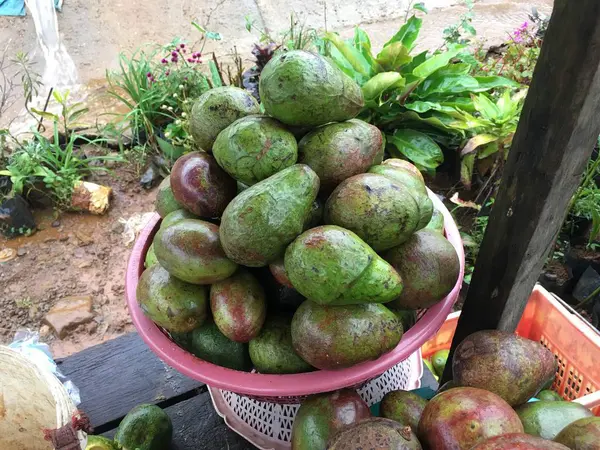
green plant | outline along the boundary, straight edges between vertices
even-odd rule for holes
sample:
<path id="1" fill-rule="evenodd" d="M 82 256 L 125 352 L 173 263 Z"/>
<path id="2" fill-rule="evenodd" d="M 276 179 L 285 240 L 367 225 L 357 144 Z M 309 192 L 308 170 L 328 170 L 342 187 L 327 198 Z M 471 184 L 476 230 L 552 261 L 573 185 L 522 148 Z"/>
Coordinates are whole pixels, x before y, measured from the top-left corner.
<path id="1" fill-rule="evenodd" d="M 467 48 L 463 45 L 450 44 L 445 50 L 427 51 L 412 56 L 423 20 L 413 14 L 375 57 L 372 53 L 370 39 L 362 29 L 356 27 L 353 39 L 343 40 L 337 33 L 326 33 L 322 52 L 330 57 L 343 72 L 352 77 L 362 88 L 366 104 L 360 117 L 378 126 L 386 135 L 387 149 L 392 156 L 406 158 L 423 170 L 433 171 L 444 161 L 441 147 L 456 148 L 475 135 L 471 118 L 478 115 L 473 95 L 500 88 L 518 88 L 515 82 L 499 76 L 480 77 L 470 75 L 471 65 L 460 59 Z"/>
<path id="2" fill-rule="evenodd" d="M 221 86 L 224 82 L 215 59 L 208 61 L 210 76 L 206 76 L 202 70 L 202 50 L 208 39 L 221 40 L 220 34 L 208 31 L 197 23 L 191 23 L 201 34 L 201 49 L 196 51 L 178 38 L 164 46 L 138 50 L 130 56 L 119 55 L 119 70 L 106 73 L 109 84 L 109 93 L 127 106 L 130 110 L 124 117 L 124 122 L 130 126 L 138 143 L 148 140 L 155 145 L 154 135 L 157 128 L 163 128 L 178 119 L 186 109 L 183 105 L 212 87 Z"/>
<path id="3" fill-rule="evenodd" d="M 481 48 L 475 52 L 475 56 L 478 61 L 474 66 L 474 73 L 481 75 L 496 75 L 503 76 L 524 85 L 529 85 L 538 59 L 542 43 L 542 39 L 538 33 L 544 23 L 542 18 L 536 26 L 532 25 L 528 22 L 524 22 L 521 26 L 509 34 L 509 39 L 506 43 L 500 56 L 497 53 L 485 51 Z"/>
<path id="4" fill-rule="evenodd" d="M 597 184 L 595 179 L 600 175 L 600 156 L 594 160 L 590 160 L 584 173 L 582 178 L 582 182 L 577 190 L 570 203 L 569 209 L 570 215 L 584 218 L 591 221 L 592 225 L 588 245 L 591 245 L 600 235 L 600 189 Z M 572 221 L 566 220 L 567 227 L 572 229 L 573 225 Z"/>
<path id="5" fill-rule="evenodd" d="M 275 44 L 277 49 L 286 51 L 295 50 L 311 50 L 315 48 L 321 40 L 316 29 L 307 26 L 305 21 L 301 22 L 295 14 L 291 12 L 289 22 L 289 28 L 276 36 L 271 35 L 268 30 L 263 29 L 256 25 L 256 20 L 249 16 L 245 16 L 245 27 L 248 32 L 255 30 L 260 34 L 260 42 L 268 44 Z"/>
<path id="6" fill-rule="evenodd" d="M 469 233 L 465 232 L 461 232 L 461 236 L 463 240 L 463 244 L 465 249 L 465 274 L 464 279 L 465 283 L 470 284 L 471 278 L 473 273 L 480 247 L 482 243 L 489 220 L 489 216 L 484 214 L 478 213 L 473 220 Z M 495 200 L 492 198 L 485 204 L 488 208 L 492 206 Z"/>
<path id="7" fill-rule="evenodd" d="M 67 142 L 63 146 L 59 142 L 59 136 L 58 123 L 54 122 L 53 140 L 49 140 L 38 132 L 34 132 L 34 138 L 16 149 L 8 159 L 8 164 L 5 170 L 0 170 L 0 175 L 10 176 L 12 187 L 11 194 L 18 194 L 27 196 L 31 190 L 41 190 L 40 183 L 45 189 L 55 205 L 60 209 L 65 209 L 69 207 L 74 184 L 94 171 L 105 170 L 103 166 L 94 166 L 93 162 L 118 161 L 122 158 L 107 156 L 86 156 L 79 152 L 75 144 L 77 142 L 84 141 L 90 144 L 99 144 L 100 140 L 91 140 L 72 132 Z"/>
<path id="8" fill-rule="evenodd" d="M 496 99 L 486 93 L 472 94 L 472 100 L 475 111 L 473 115 L 465 111 L 460 111 L 464 121 L 471 125 L 470 133 L 472 137 L 467 140 L 461 150 L 461 181 L 466 188 L 470 189 L 475 164 L 475 160 L 496 159 L 489 166 L 498 163 L 502 164 L 506 157 L 510 148 L 513 136 L 516 130 L 526 91 L 522 90 L 511 96 L 511 91 L 507 90 Z"/>
<path id="9" fill-rule="evenodd" d="M 467 12 L 461 15 L 458 22 L 449 26 L 443 30 L 443 38 L 446 45 L 459 44 L 465 44 L 469 42 L 470 38 L 465 38 L 465 35 L 472 37 L 476 36 L 476 31 L 472 24 L 474 16 L 473 10 L 474 4 L 473 0 L 465 0 L 464 3 L 467 8 Z"/>
<path id="10" fill-rule="evenodd" d="M 39 116 L 43 119 L 44 118 L 61 123 L 65 137 L 68 140 L 73 130 L 82 125 L 76 121 L 89 111 L 89 108 L 83 106 L 81 102 L 69 104 L 69 97 L 70 91 L 68 90 L 61 94 L 59 91 L 53 90 L 52 94 L 56 102 L 60 105 L 61 109 L 60 114 L 56 114 L 32 108 L 31 111 Z"/>

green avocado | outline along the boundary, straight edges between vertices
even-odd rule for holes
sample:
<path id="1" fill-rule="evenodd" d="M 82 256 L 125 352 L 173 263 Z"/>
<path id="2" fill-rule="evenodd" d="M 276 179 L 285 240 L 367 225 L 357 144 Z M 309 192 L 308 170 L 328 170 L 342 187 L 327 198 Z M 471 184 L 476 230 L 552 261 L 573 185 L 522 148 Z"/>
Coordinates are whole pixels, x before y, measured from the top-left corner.
<path id="1" fill-rule="evenodd" d="M 151 244 L 146 254 L 145 259 L 144 266 L 146 269 L 149 268 L 158 263 L 154 250 L 154 246 L 155 245 Z"/>
<path id="2" fill-rule="evenodd" d="M 249 371 L 252 366 L 248 351 L 248 344 L 240 343 L 232 341 L 224 336 L 213 321 L 208 321 L 192 332 L 190 351 L 196 356 L 211 363 L 236 370 L 245 371 Z"/>
<path id="3" fill-rule="evenodd" d="M 218 226 L 205 221 L 193 219 L 184 219 L 165 227 L 161 227 L 154 238 L 154 248 L 156 256 L 161 266 L 165 268 L 170 274 L 184 281 L 194 284 L 210 284 L 228 278 L 236 271 L 237 265 L 226 256 L 221 246 Z"/>
<path id="4" fill-rule="evenodd" d="M 593 415 L 591 411 L 578 403 L 550 401 L 539 401 L 525 404 L 515 409 L 523 425 L 525 433 L 535 436 L 541 437 L 545 439 L 552 440 L 566 427 L 577 420 L 587 417 L 592 417 Z"/>
<path id="5" fill-rule="evenodd" d="M 406 187 L 418 205 L 419 215 L 419 219 L 415 230 L 419 230 L 425 227 L 431 220 L 434 209 L 432 200 L 429 197 L 423 177 L 419 170 L 412 164 L 407 161 L 399 159 L 392 158 L 386 160 L 380 165 L 374 166 L 369 169 L 369 173 L 382 175 Z M 442 219 L 442 227 L 443 225 L 443 217 Z"/>
<path id="6" fill-rule="evenodd" d="M 250 186 L 296 163 L 298 154 L 296 138 L 280 122 L 269 117 L 261 116 L 248 116 L 237 120 L 219 134 L 213 146 L 213 154 L 220 167 L 232 177 L 244 184 Z"/>
<path id="7" fill-rule="evenodd" d="M 440 233 L 444 234 L 444 218 L 442 213 L 438 209 L 434 207 L 431 219 L 425 228 L 427 229 L 431 229 Z"/>
<path id="8" fill-rule="evenodd" d="M 169 331 L 181 333 L 191 331 L 203 323 L 208 313 L 208 291 L 206 287 L 184 282 L 171 275 L 158 263 L 143 272 L 138 284 L 136 294 L 137 300 L 144 314 L 154 322 Z"/>
<path id="9" fill-rule="evenodd" d="M 249 92 L 233 86 L 211 88 L 195 101 L 190 114 L 190 131 L 197 146 L 207 152 L 211 151 L 213 144 L 219 133 L 239 118 L 249 115 L 259 113 L 259 105 Z"/>
<path id="10" fill-rule="evenodd" d="M 402 292 L 402 280 L 397 272 L 353 232 L 337 226 L 328 225 L 310 229 L 299 236 L 286 250 L 284 261 L 286 273 L 293 286 L 304 296 L 319 304 L 341 305 L 390 302 Z"/>
<path id="11" fill-rule="evenodd" d="M 164 450 L 169 448 L 172 437 L 173 428 L 170 417 L 158 406 L 147 404 L 143 404 L 137 406 L 130 411 L 121 422 L 114 437 L 114 441 L 121 446 L 123 450 Z"/>
<path id="12" fill-rule="evenodd" d="M 319 188 L 319 178 L 307 165 L 296 164 L 283 170 L 243 191 L 229 203 L 221 218 L 220 235 L 221 244 L 228 258 L 236 263 L 251 267 L 260 267 L 265 266 L 282 256 L 288 244 L 301 233 L 311 213 Z"/>
<path id="13" fill-rule="evenodd" d="M 325 58 L 317 54 L 301 50 L 277 53 L 266 65 L 262 71 L 259 83 L 260 98 L 267 114 L 290 126 L 316 126 L 332 122 L 341 122 L 355 117 L 361 110 L 364 104 L 362 92 L 358 84 Z"/>
<path id="14" fill-rule="evenodd" d="M 442 377 L 449 353 L 449 349 L 445 349 L 435 352 L 431 358 L 432 363 L 434 370 L 438 377 Z"/>
<path id="15" fill-rule="evenodd" d="M 285 374 L 306 372 L 314 369 L 313 367 L 302 359 L 295 351 L 293 347 L 289 320 L 283 317 L 275 316 L 268 317 L 259 335 L 250 341 L 249 350 L 251 359 L 257 371 L 264 374 Z"/>
<path id="16" fill-rule="evenodd" d="M 163 218 L 170 213 L 177 210 L 183 209 L 183 207 L 178 203 L 173 194 L 170 183 L 170 178 L 168 175 L 160 184 L 157 190 L 155 204 L 155 208 L 158 214 Z"/>
<path id="17" fill-rule="evenodd" d="M 541 390 L 536 396 L 537 399 L 545 401 L 564 401 L 564 400 L 559 394 L 554 391 L 550 390 Z"/>
<path id="18" fill-rule="evenodd" d="M 87 435 L 87 442 L 85 450 L 119 450 L 116 443 L 114 441 L 102 436 Z"/>
<path id="19" fill-rule="evenodd" d="M 383 305 L 374 303 L 340 306 L 320 305 L 307 299 L 297 310 L 292 320 L 291 332 L 294 349 L 302 358 L 313 366 L 323 370 L 331 370 L 348 367 L 365 361 L 374 360 L 396 347 L 403 334 L 402 325 L 396 316 Z"/>
<path id="20" fill-rule="evenodd" d="M 185 209 L 178 209 L 166 215 L 161 221 L 160 228 L 163 228 L 185 219 L 199 219 L 199 217 L 194 215 L 194 214 Z"/>

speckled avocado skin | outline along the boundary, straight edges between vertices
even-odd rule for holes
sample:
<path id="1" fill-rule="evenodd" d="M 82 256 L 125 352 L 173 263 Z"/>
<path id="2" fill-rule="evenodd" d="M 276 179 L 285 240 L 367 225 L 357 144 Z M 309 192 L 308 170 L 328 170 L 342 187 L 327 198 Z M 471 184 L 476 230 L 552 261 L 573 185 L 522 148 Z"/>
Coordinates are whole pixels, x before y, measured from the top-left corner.
<path id="1" fill-rule="evenodd" d="M 262 267 L 274 261 L 283 254 L 288 244 L 302 232 L 319 190 L 319 178 L 307 165 L 296 164 L 246 189 L 233 199 L 224 212 L 221 220 L 220 235 L 224 251 L 231 260 L 250 267 Z"/>
<path id="2" fill-rule="evenodd" d="M 249 346 L 249 351 L 251 359 L 256 369 L 259 373 L 270 374 L 286 374 L 306 372 L 313 370 L 313 367 L 298 355 L 295 351 L 292 342 L 289 318 L 282 316 L 270 316 L 267 319 L 259 335 L 250 341 Z"/>
<path id="3" fill-rule="evenodd" d="M 422 450 L 422 447 L 414 432 L 411 428 L 389 419 L 378 417 L 374 417 L 359 422 L 338 432 L 330 441 L 327 450 L 356 450 L 360 449 L 411 450 Z"/>
<path id="4" fill-rule="evenodd" d="M 315 367 L 323 370 L 344 368 L 366 361 L 373 360 L 396 347 L 402 336 L 403 332 L 400 320 L 388 309 L 384 305 L 371 303 L 367 304 L 342 306 L 324 306 L 307 300 L 298 308 L 292 320 L 292 339 L 295 350 L 303 359 Z"/>
<path id="5" fill-rule="evenodd" d="M 328 194 L 343 181 L 351 176 L 366 172 L 370 167 L 381 162 L 383 155 L 383 137 L 381 132 L 378 128 L 358 119 L 353 119 L 345 122 L 328 124 L 314 130 L 302 138 L 298 145 L 299 155 L 299 162 L 309 165 L 319 176 L 321 183 L 321 192 Z"/>
<path id="6" fill-rule="evenodd" d="M 250 93 L 242 89 L 230 86 L 213 88 L 206 92 L 197 99 L 194 104 L 190 116 L 190 130 L 195 143 L 199 148 L 207 152 L 211 151 L 214 142 L 219 133 L 233 122 L 242 117 L 253 114 L 259 114 L 259 105 Z"/>
<path id="7" fill-rule="evenodd" d="M 368 173 L 356 175 L 343 181 L 333 192 L 326 202 L 324 216 L 325 223 L 339 226 L 349 229 L 355 233 L 376 251 L 384 251 L 406 242 L 416 230 L 420 219 L 418 205 L 409 189 L 405 186 L 381 175 Z"/>
<path id="8" fill-rule="evenodd" d="M 237 270 L 237 264 L 227 258 L 221 246 L 219 235 L 219 227 L 211 223 L 194 219 L 184 219 L 165 227 L 161 227 L 154 238 L 154 248 L 156 256 L 161 266 L 165 268 L 170 274 L 184 281 L 194 284 L 210 284 L 228 278 Z"/>
<path id="9" fill-rule="evenodd" d="M 456 251 L 450 242 L 439 232 L 429 229 L 423 229 L 413 234 L 408 241 L 383 253 L 382 257 L 395 268 L 404 281 L 404 288 L 401 294 L 389 305 L 394 308 L 415 310 L 432 306 L 442 300 L 453 288 L 458 278 L 460 271 L 460 262 Z"/>
<path id="10" fill-rule="evenodd" d="M 248 186 L 252 185 L 296 163 L 298 154 L 296 138 L 282 124 L 273 118 L 262 116 L 249 116 L 237 120 L 219 134 L 213 146 L 213 154 L 217 162 L 227 173 L 238 181 Z"/>
<path id="11" fill-rule="evenodd" d="M 302 403 L 295 417 L 292 430 L 291 444 L 293 450 L 326 450 L 329 439 L 338 431 L 371 416 L 369 408 L 365 402 L 354 389 L 344 389 L 330 393 L 312 396 Z"/>
<path id="12" fill-rule="evenodd" d="M 498 330 L 484 330 L 472 334 L 463 340 L 457 348 L 452 361 L 453 379 L 458 385 L 484 388 L 500 396 L 512 406 L 516 406 L 525 403 L 540 391 L 547 381 L 554 378 L 557 364 L 554 355 L 546 348 L 539 343 L 510 333 Z"/>
<path id="13" fill-rule="evenodd" d="M 384 161 L 379 165 L 374 166 L 369 169 L 369 173 L 379 174 L 387 177 L 405 186 L 412 195 L 417 203 L 419 210 L 419 220 L 415 231 L 424 228 L 431 221 L 434 210 L 433 203 L 429 197 L 427 191 L 423 177 L 419 170 L 412 164 L 407 161 L 392 158 Z M 443 226 L 443 218 L 442 220 L 442 228 Z"/>
<path id="14" fill-rule="evenodd" d="M 159 325 L 169 331 L 178 333 L 189 332 L 203 323 L 208 313 L 208 293 L 205 286 L 199 286 L 184 282 L 171 275 L 157 263 L 143 272 L 138 284 L 136 296 L 140 307 L 146 316 Z"/>
<path id="15" fill-rule="evenodd" d="M 468 450 L 489 438 L 511 433 L 523 433 L 523 426 L 516 413 L 502 398 L 486 390 L 468 387 L 458 387 L 442 392 L 431 399 L 426 406 L 419 422 L 417 436 L 427 450 Z"/>
<path id="16" fill-rule="evenodd" d="M 210 290 L 210 304 L 214 322 L 222 333 L 230 339 L 236 342 L 248 342 L 258 335 L 265 320 L 266 312 L 266 302 L 264 290 L 256 278 L 247 269 L 239 268 L 234 275 L 224 280 L 212 284 Z"/>
<path id="17" fill-rule="evenodd" d="M 287 275 L 292 284 L 302 295 L 320 304 L 343 305 L 366 303 L 383 303 L 393 300 L 402 292 L 402 280 L 399 274 L 354 233 L 338 226 L 327 225 L 310 229 L 298 237 L 286 250 L 284 262 Z"/>
<path id="18" fill-rule="evenodd" d="M 331 122 L 341 122 L 355 117 L 360 111 L 364 104 L 362 92 L 358 84 L 326 59 L 317 54 L 301 50 L 278 53 L 268 62 L 261 73 L 259 85 L 260 98 L 267 114 L 290 126 L 316 126 Z"/>

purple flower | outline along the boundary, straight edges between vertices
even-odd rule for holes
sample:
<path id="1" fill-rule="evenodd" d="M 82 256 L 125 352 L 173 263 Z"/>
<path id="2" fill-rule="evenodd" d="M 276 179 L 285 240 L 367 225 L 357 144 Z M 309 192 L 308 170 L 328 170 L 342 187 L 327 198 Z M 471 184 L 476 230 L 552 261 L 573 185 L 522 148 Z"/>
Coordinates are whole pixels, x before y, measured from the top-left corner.
<path id="1" fill-rule="evenodd" d="M 171 54 L 172 57 L 176 57 L 178 56 L 178 52 L 176 51 L 172 51 Z"/>
<path id="2" fill-rule="evenodd" d="M 180 46 L 180 48 L 183 48 L 181 49 L 185 48 L 185 44 L 183 43 L 181 43 Z"/>
<path id="3" fill-rule="evenodd" d="M 153 75 L 149 72 L 145 75 L 149 78 L 153 77 L 151 76 Z"/>
<path id="4" fill-rule="evenodd" d="M 171 71 L 166 71 L 165 74 L 165 76 L 169 76 L 170 72 Z"/>
<path id="5" fill-rule="evenodd" d="M 194 62 L 194 59 L 190 58 L 189 59 L 188 57 L 187 62 L 192 63 Z"/>
<path id="6" fill-rule="evenodd" d="M 161 61 L 162 64 L 167 64 L 168 62 L 166 58 L 163 58 Z"/>

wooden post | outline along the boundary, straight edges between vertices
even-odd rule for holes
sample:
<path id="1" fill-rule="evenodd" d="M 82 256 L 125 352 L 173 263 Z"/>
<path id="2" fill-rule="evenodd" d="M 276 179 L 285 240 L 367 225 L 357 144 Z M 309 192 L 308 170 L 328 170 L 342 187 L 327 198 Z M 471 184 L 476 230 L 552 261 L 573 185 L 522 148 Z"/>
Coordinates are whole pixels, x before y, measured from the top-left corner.
<path id="1" fill-rule="evenodd" d="M 551 18 L 503 175 L 501 184 L 478 257 L 473 277 L 453 341 L 449 361 L 457 345 L 468 335 L 479 330 L 488 329 L 515 330 L 533 288 L 562 225 L 568 204 L 578 185 L 600 131 L 600 0 L 556 0 Z M 450 362 L 444 374 L 443 381 L 452 379 Z"/>

